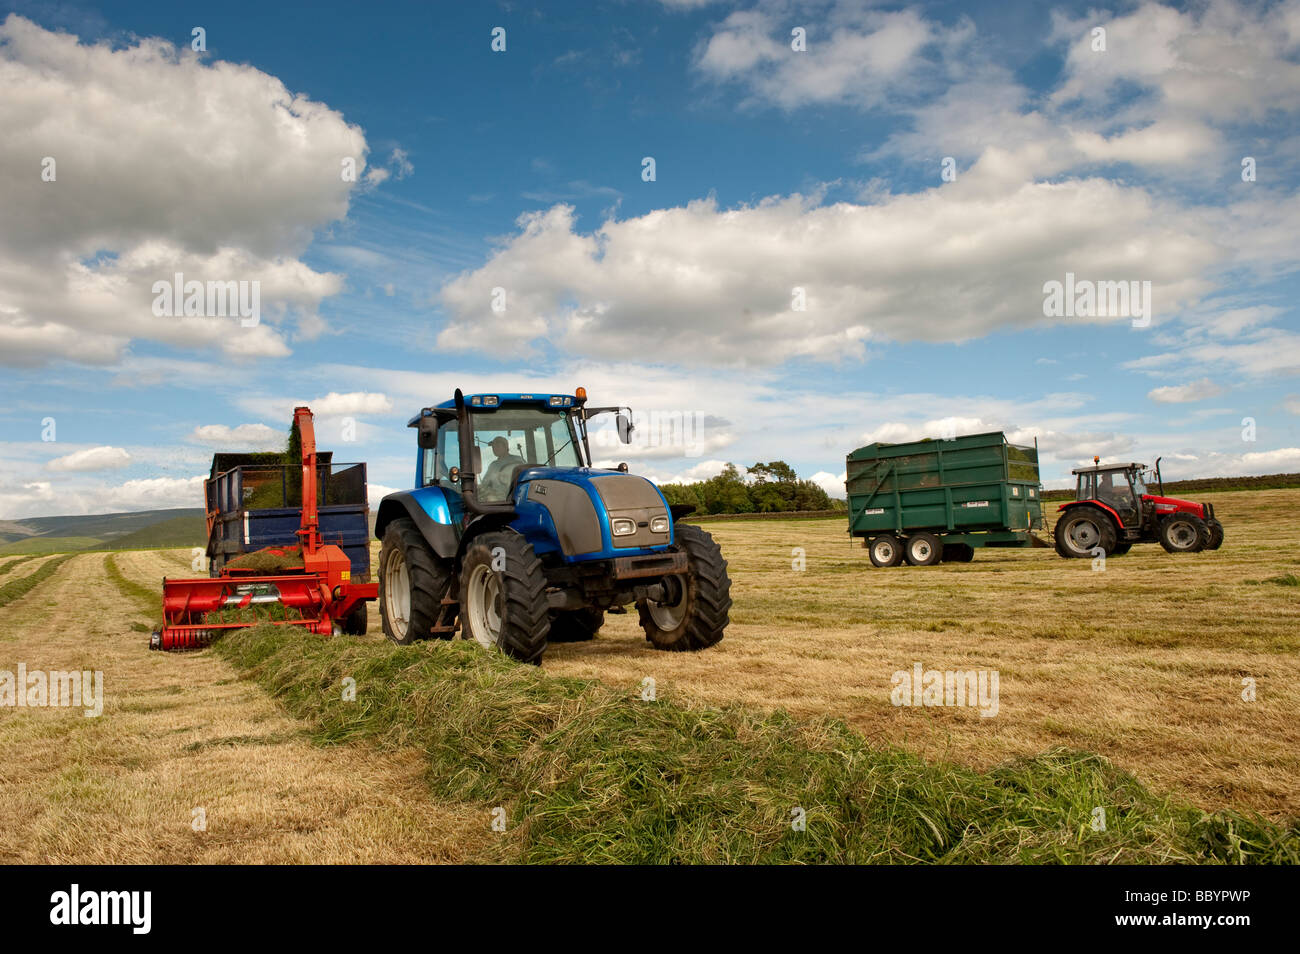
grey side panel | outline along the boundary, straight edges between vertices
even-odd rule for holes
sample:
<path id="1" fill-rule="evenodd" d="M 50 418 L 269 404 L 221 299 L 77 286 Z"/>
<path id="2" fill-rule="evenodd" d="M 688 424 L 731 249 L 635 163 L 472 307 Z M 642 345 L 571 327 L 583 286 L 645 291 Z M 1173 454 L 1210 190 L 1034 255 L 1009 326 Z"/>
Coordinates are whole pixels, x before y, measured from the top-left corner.
<path id="1" fill-rule="evenodd" d="M 544 506 L 549 513 L 556 527 L 560 545 L 565 554 L 571 556 L 600 551 L 602 547 L 601 529 L 594 505 L 584 489 L 576 485 L 560 481 L 536 480 L 529 483 L 529 500 Z"/>
<path id="2" fill-rule="evenodd" d="M 405 494 L 389 495 L 382 501 L 377 519 L 376 530 L 377 536 L 382 537 L 382 533 L 388 522 L 399 516 L 409 517 L 413 521 L 437 556 L 447 559 L 454 559 L 458 551 L 459 540 L 455 526 L 437 523 L 428 516 L 418 503 Z"/>

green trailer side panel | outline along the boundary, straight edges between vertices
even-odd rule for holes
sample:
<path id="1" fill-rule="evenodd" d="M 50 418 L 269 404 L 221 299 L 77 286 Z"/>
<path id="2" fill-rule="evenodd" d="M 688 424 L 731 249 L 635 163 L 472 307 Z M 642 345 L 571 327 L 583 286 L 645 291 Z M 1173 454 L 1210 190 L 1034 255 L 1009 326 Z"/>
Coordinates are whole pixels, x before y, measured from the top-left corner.
<path id="1" fill-rule="evenodd" d="M 879 533 L 1017 531 L 1041 528 L 1043 523 L 1036 448 L 1008 444 L 1002 431 L 943 440 L 930 440 L 898 444 L 873 444 L 850 453 L 845 469 L 851 533 L 862 537 Z"/>

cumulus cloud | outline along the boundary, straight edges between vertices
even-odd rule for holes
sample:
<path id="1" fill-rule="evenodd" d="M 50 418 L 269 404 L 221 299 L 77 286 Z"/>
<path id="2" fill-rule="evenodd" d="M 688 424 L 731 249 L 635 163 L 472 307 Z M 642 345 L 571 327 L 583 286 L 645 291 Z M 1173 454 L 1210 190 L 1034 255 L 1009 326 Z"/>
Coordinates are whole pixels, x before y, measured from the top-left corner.
<path id="1" fill-rule="evenodd" d="M 452 318 L 438 337 L 438 348 L 527 355 L 545 338 L 578 353 L 608 357 L 659 355 L 690 363 L 774 363 L 801 356 L 824 360 L 863 358 L 871 341 L 963 341 L 1001 329 L 1045 325 L 1043 284 L 1071 273 L 1096 279 L 1152 281 L 1158 302 L 1157 319 L 1213 287 L 1204 275 L 1224 256 L 1206 227 L 1189 214 L 1136 189 L 1100 179 L 1025 184 L 1009 192 L 988 195 L 976 175 L 949 185 L 872 204 L 818 204 L 816 199 L 795 194 L 726 210 L 710 198 L 620 221 L 611 219 L 590 234 L 577 230 L 572 206 L 561 205 L 520 217 L 519 230 L 481 268 L 463 273 L 442 287 L 440 299 Z M 497 288 L 505 290 L 505 310 L 492 310 Z M 1115 242 L 1116 221 L 1125 221 L 1127 242 Z"/>
<path id="2" fill-rule="evenodd" d="M 47 462 L 46 467 L 50 471 L 69 472 L 93 471 L 124 468 L 131 463 L 132 457 L 125 449 L 111 446 L 100 446 L 76 451 L 70 454 L 55 458 Z"/>
<path id="3" fill-rule="evenodd" d="M 837 476 L 825 471 L 820 471 L 807 478 L 833 498 L 846 499 L 846 472 L 842 472 Z"/>
<path id="4" fill-rule="evenodd" d="M 1186 403 L 1198 401 L 1217 396 L 1223 393 L 1223 389 L 1208 377 L 1183 385 L 1159 387 L 1148 392 L 1148 398 L 1158 403 Z"/>
<path id="5" fill-rule="evenodd" d="M 158 39 L 141 39 L 117 49 L 107 42 L 87 44 L 12 14 L 0 24 L 0 162 L 0 205 L 5 211 L 5 228 L 0 231 L 0 362 L 32 366 L 58 357 L 90 364 L 114 362 L 133 338 L 149 339 L 180 347 L 211 348 L 236 357 L 287 355 L 286 324 L 319 329 L 318 304 L 342 288 L 339 275 L 317 272 L 299 260 L 315 229 L 346 215 L 352 185 L 340 175 L 342 159 L 353 158 L 363 170 L 367 148 L 362 132 L 329 107 L 288 91 L 279 80 L 248 65 L 205 62 L 201 56 Z M 199 282 L 259 281 L 263 308 L 259 325 L 243 328 L 235 318 L 155 317 L 153 285 L 177 274 Z"/>
<path id="6" fill-rule="evenodd" d="M 86 512 L 105 512 L 204 507 L 204 482 L 207 475 L 197 475 L 186 478 L 159 477 L 129 480 L 122 484 L 107 488 L 97 495 L 96 506 Z"/>
<path id="7" fill-rule="evenodd" d="M 392 402 L 386 394 L 370 392 L 359 392 L 343 393 L 331 392 L 308 403 L 314 413 L 323 416 L 357 416 L 389 413 L 393 408 Z"/>
<path id="8" fill-rule="evenodd" d="M 218 424 L 197 426 L 189 436 L 192 441 L 213 447 L 226 448 L 234 448 L 251 451 L 281 449 L 286 442 L 287 429 L 279 431 L 262 423 L 248 423 L 233 427 Z"/>

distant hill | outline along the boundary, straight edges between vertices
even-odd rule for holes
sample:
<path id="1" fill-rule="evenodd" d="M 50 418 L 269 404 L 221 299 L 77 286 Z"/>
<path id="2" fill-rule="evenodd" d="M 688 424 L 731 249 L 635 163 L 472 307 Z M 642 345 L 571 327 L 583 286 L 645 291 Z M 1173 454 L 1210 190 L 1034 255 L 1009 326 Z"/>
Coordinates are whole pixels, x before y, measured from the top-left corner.
<path id="1" fill-rule="evenodd" d="M 206 540 L 204 513 L 201 508 L 184 508 L 95 515 L 71 515 L 0 521 L 0 555 L 20 553 L 40 553 L 94 549 L 152 548 L 202 546 Z"/>

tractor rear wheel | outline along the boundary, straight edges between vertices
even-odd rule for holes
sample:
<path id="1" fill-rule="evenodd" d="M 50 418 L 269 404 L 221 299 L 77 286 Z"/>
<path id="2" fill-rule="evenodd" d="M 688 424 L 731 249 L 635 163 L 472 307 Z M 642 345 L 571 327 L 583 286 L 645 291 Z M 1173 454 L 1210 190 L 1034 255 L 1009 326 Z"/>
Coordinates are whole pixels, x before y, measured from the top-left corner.
<path id="1" fill-rule="evenodd" d="M 1159 540 L 1165 550 L 1170 553 L 1180 553 L 1197 552 L 1205 547 L 1209 537 L 1209 533 L 1204 522 L 1194 514 L 1176 512 L 1165 517 L 1159 524 Z"/>
<path id="2" fill-rule="evenodd" d="M 967 563 L 972 561 L 976 551 L 971 545 L 963 543 L 944 543 L 942 549 L 942 562 L 954 562 Z"/>
<path id="3" fill-rule="evenodd" d="M 539 664 L 546 648 L 551 622 L 547 601 L 544 570 L 532 547 L 521 534 L 511 530 L 486 532 L 473 539 L 467 548 L 462 561 L 460 603 L 462 625 L 465 635 L 488 649 L 496 648 L 522 662 Z"/>
<path id="4" fill-rule="evenodd" d="M 942 555 L 942 546 L 938 537 L 928 532 L 920 532 L 912 535 L 905 541 L 904 550 L 908 564 L 915 566 L 929 566 L 939 563 Z"/>
<path id="5" fill-rule="evenodd" d="M 1211 517 L 1204 522 L 1209 533 L 1209 539 L 1205 549 L 1216 550 L 1220 548 L 1224 540 L 1224 529 L 1220 521 L 1215 518 Z"/>
<path id="6" fill-rule="evenodd" d="M 1056 551 L 1061 557 L 1082 559 L 1095 556 L 1093 550 L 1100 548 L 1107 556 L 1114 550 L 1118 542 L 1116 528 L 1110 516 L 1098 508 L 1089 506 L 1075 508 L 1066 512 L 1057 522 L 1054 534 Z"/>
<path id="7" fill-rule="evenodd" d="M 655 648 L 670 651 L 695 651 L 710 647 L 720 641 L 729 622 L 729 611 L 732 604 L 727 564 L 718 545 L 707 532 L 693 525 L 674 524 L 677 547 L 686 553 L 689 567 L 688 574 L 665 577 L 662 585 L 666 591 L 664 600 L 640 599 L 637 603 L 640 623 L 648 640 Z"/>
<path id="8" fill-rule="evenodd" d="M 408 645 L 416 640 L 428 638 L 440 615 L 441 603 L 450 586 L 450 574 L 447 568 L 435 555 L 412 520 L 400 517 L 390 522 L 385 529 L 379 559 L 378 594 L 383 632 L 387 638 L 400 645 Z M 446 638 L 451 634 L 437 634 Z"/>
<path id="9" fill-rule="evenodd" d="M 551 616 L 551 624 L 547 642 L 553 643 L 589 641 L 595 637 L 603 625 L 605 615 L 603 610 L 592 608 L 586 608 L 578 610 L 552 611 Z"/>
<path id="10" fill-rule="evenodd" d="M 889 567 L 896 566 L 903 561 L 903 548 L 901 542 L 895 537 L 886 535 L 877 537 L 871 540 L 868 547 L 870 559 L 874 567 Z"/>

